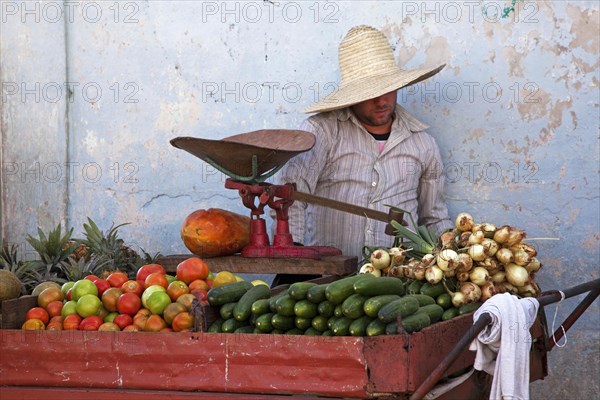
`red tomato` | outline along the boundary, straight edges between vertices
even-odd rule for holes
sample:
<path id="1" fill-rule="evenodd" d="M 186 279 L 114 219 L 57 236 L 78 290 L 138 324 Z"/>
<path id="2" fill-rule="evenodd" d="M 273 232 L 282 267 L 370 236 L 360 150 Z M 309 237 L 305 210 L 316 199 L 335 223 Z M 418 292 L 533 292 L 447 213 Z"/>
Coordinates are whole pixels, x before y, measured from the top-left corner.
<path id="1" fill-rule="evenodd" d="M 92 281 L 92 282 L 98 279 L 99 279 L 99 277 L 95 275 L 88 275 L 83 279 L 86 279 Z"/>
<path id="2" fill-rule="evenodd" d="M 116 324 L 112 322 L 105 322 L 98 327 L 98 331 L 119 331 L 121 330 L 119 326 Z"/>
<path id="3" fill-rule="evenodd" d="M 178 280 L 180 280 L 189 285 L 193 281 L 199 279 L 206 279 L 209 273 L 209 269 L 207 264 L 199 258 L 195 257 L 191 257 L 178 264 L 176 271 L 176 276 Z"/>
<path id="4" fill-rule="evenodd" d="M 29 309 L 26 314 L 25 320 L 36 319 L 40 320 L 45 325 L 49 322 L 50 316 L 49 314 L 44 308 L 40 307 L 34 307 L 30 309 Z"/>
<path id="5" fill-rule="evenodd" d="M 136 332 L 140 331 L 140 328 L 138 326 L 131 324 L 122 329 L 122 331 L 127 332 Z"/>
<path id="6" fill-rule="evenodd" d="M 114 318 L 113 322 L 118 325 L 121 330 L 122 330 L 129 325 L 133 324 L 133 319 L 130 315 L 126 314 L 119 314 Z"/>
<path id="7" fill-rule="evenodd" d="M 53 322 L 49 322 L 47 326 L 46 325 L 46 330 L 63 330 L 62 323 L 62 322 L 55 321 Z"/>
<path id="8" fill-rule="evenodd" d="M 120 314 L 127 314 L 132 316 L 136 314 L 141 307 L 141 301 L 140 297 L 133 293 L 124 293 L 117 299 L 117 309 Z"/>
<path id="9" fill-rule="evenodd" d="M 160 272 L 156 272 L 154 273 L 150 273 L 146 278 L 144 282 L 144 288 L 146 289 L 151 286 L 156 285 L 162 286 L 166 289 L 168 287 L 169 283 L 165 275 L 166 274 L 158 273 Z"/>
<path id="10" fill-rule="evenodd" d="M 66 293 L 65 296 L 66 300 L 69 301 L 71 300 L 72 288 L 69 288 Z"/>
<path id="11" fill-rule="evenodd" d="M 135 280 L 129 280 L 125 282 L 124 282 L 121 287 L 121 291 L 124 293 L 134 293 L 141 297 L 142 294 L 144 290 L 144 288 L 142 284 Z"/>
<path id="12" fill-rule="evenodd" d="M 92 315 L 94 316 L 89 316 L 85 318 L 80 322 L 79 326 L 79 330 L 98 330 L 98 329 L 103 323 L 103 322 L 102 318 L 96 315 Z"/>
<path id="13" fill-rule="evenodd" d="M 208 291 L 210 288 L 207 282 L 203 280 L 199 279 L 192 281 L 189 285 L 190 292 L 197 289 L 201 290 Z"/>
<path id="14" fill-rule="evenodd" d="M 162 329 L 167 328 L 167 324 L 164 319 L 160 316 L 155 314 L 152 314 L 146 321 L 143 330 L 147 332 L 158 332 Z"/>
<path id="15" fill-rule="evenodd" d="M 194 316 L 188 312 L 184 312 L 177 314 L 174 318 L 172 322 L 172 327 L 173 331 L 178 332 L 186 330 L 191 330 L 194 325 Z"/>
<path id="16" fill-rule="evenodd" d="M 167 289 L 167 293 L 171 299 L 172 301 L 176 301 L 178 297 L 179 297 L 184 294 L 189 293 L 190 289 L 188 287 L 184 282 L 180 281 L 173 281 L 168 285 Z"/>
<path id="17" fill-rule="evenodd" d="M 207 301 L 207 291 L 198 289 L 194 289 L 196 290 L 192 290 L 190 293 L 194 295 L 194 297 L 200 301 Z"/>
<path id="18" fill-rule="evenodd" d="M 114 312 L 117 311 L 117 303 L 119 298 L 123 293 L 120 289 L 115 287 L 111 287 L 104 292 L 101 297 L 102 303 L 105 308 L 110 312 Z"/>
<path id="19" fill-rule="evenodd" d="M 141 267 L 138 270 L 136 274 L 136 281 L 138 281 L 143 287 L 146 278 L 149 274 L 157 272 L 164 274 L 166 274 L 166 270 L 159 264 L 146 264 Z"/>
<path id="20" fill-rule="evenodd" d="M 78 314 L 71 314 L 66 316 L 65 316 L 63 320 L 63 329 L 66 330 L 78 330 L 79 328 L 79 324 L 81 323 L 82 319 Z"/>
<path id="21" fill-rule="evenodd" d="M 64 300 L 64 295 L 61 289 L 57 287 L 52 286 L 45 289 L 38 295 L 37 302 L 38 306 L 45 309 L 50 302 L 55 301 L 60 301 Z"/>
<path id="22" fill-rule="evenodd" d="M 60 316 L 62 311 L 63 305 L 64 305 L 63 301 L 57 300 L 49 303 L 46 307 L 46 309 L 50 317 Z"/>
<path id="23" fill-rule="evenodd" d="M 101 297 L 104 292 L 111 287 L 110 283 L 107 280 L 103 279 L 98 279 L 94 281 L 94 283 L 98 289 L 98 293 L 97 296 L 100 297 Z"/>
<path id="24" fill-rule="evenodd" d="M 110 284 L 113 287 L 120 288 L 123 284 L 124 283 L 129 280 L 129 278 L 127 274 L 121 271 L 116 271 L 107 276 L 107 280 Z"/>

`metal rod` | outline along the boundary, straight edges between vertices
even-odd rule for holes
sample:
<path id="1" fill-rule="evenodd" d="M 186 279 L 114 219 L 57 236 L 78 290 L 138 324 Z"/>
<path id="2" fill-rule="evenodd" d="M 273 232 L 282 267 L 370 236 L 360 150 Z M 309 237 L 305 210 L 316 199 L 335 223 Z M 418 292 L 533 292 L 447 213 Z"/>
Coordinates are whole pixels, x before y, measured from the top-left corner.
<path id="1" fill-rule="evenodd" d="M 473 325 L 469 328 L 467 332 L 421 385 L 417 389 L 411 396 L 409 400 L 421 400 L 436 384 L 444 375 L 449 368 L 472 341 L 492 320 L 491 316 L 487 313 L 483 313 Z M 562 291 L 566 298 L 572 297 L 592 290 L 596 291 L 600 289 L 600 278 Z M 543 294 L 537 299 L 541 306 L 560 301 L 562 297 L 559 291 L 554 291 Z"/>
<path id="2" fill-rule="evenodd" d="M 347 203 L 302 192 L 293 192 L 291 198 L 294 200 L 320 205 L 357 215 L 364 216 L 376 220 L 384 222 L 389 222 L 390 220 L 389 214 L 376 210 L 366 208 Z"/>
<path id="3" fill-rule="evenodd" d="M 577 307 L 573 311 L 565 320 L 559 327 L 562 327 L 562 329 L 557 329 L 551 337 L 547 338 L 546 345 L 546 350 L 549 352 L 571 327 L 576 321 L 595 300 L 600 294 L 600 288 L 596 288 L 595 290 L 591 291 Z"/>

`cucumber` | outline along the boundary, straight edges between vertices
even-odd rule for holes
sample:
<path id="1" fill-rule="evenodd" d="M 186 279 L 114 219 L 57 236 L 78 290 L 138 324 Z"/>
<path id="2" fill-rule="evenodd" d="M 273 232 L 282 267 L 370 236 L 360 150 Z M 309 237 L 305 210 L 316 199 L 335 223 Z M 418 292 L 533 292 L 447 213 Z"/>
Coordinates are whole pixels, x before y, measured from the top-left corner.
<path id="1" fill-rule="evenodd" d="M 373 318 L 377 317 L 377 315 L 382 306 L 392 301 L 400 299 L 400 296 L 391 294 L 393 295 L 381 295 L 368 298 L 365 302 L 363 306 L 364 313 L 368 316 Z"/>
<path id="2" fill-rule="evenodd" d="M 365 296 L 390 295 L 397 295 L 401 296 L 405 294 L 405 290 L 404 283 L 399 278 L 391 277 L 380 277 L 376 279 L 366 279 L 360 280 L 354 283 L 354 290 L 355 292 Z"/>
<path id="3" fill-rule="evenodd" d="M 366 328 L 366 335 L 369 336 L 377 336 L 385 334 L 386 330 L 386 323 L 378 319 L 374 319 L 370 322 Z"/>
<path id="4" fill-rule="evenodd" d="M 391 322 L 395 320 L 399 317 L 403 318 L 413 314 L 419 309 L 419 303 L 417 299 L 411 296 L 406 296 L 399 299 L 386 304 L 379 310 L 378 314 L 378 318 L 382 321 L 386 323 Z"/>
<path id="5" fill-rule="evenodd" d="M 345 316 L 351 319 L 355 319 L 359 318 L 364 315 L 363 307 L 367 297 L 357 293 L 354 293 L 344 300 L 342 304 L 342 311 Z"/>
<path id="6" fill-rule="evenodd" d="M 222 331 L 221 326 L 224 321 L 222 318 L 218 318 L 208 327 L 207 332 L 210 333 L 221 333 Z"/>
<path id="7" fill-rule="evenodd" d="M 308 291 L 310 287 L 317 286 L 317 284 L 313 282 L 296 282 L 291 284 L 288 289 L 288 293 L 293 299 L 297 300 L 301 300 L 306 299 Z"/>
<path id="8" fill-rule="evenodd" d="M 250 289 L 254 287 L 251 282 L 243 281 L 239 281 L 212 288 L 207 292 L 207 300 L 210 305 L 216 307 L 221 306 L 227 303 L 236 302 Z"/>
<path id="9" fill-rule="evenodd" d="M 295 303 L 294 308 L 294 313 L 297 317 L 301 317 L 305 318 L 310 319 L 314 317 L 318 314 L 318 305 L 309 301 L 305 299 L 304 300 L 300 300 Z"/>
<path id="10" fill-rule="evenodd" d="M 329 318 L 327 321 L 327 327 L 330 331 L 334 323 L 337 319 L 341 318 L 341 316 L 339 317 L 334 315 L 334 316 Z"/>
<path id="11" fill-rule="evenodd" d="M 312 319 L 311 324 L 312 328 L 316 329 L 318 331 L 323 332 L 329 329 L 328 322 L 329 318 L 326 317 L 321 315 L 318 315 Z"/>
<path id="12" fill-rule="evenodd" d="M 368 316 L 364 315 L 363 316 L 353 321 L 352 322 L 349 327 L 349 332 L 351 336 L 365 336 L 367 327 L 374 319 Z"/>
<path id="13" fill-rule="evenodd" d="M 453 307 L 451 295 L 447 293 L 443 293 L 436 298 L 436 303 L 446 310 Z"/>
<path id="14" fill-rule="evenodd" d="M 284 334 L 289 335 L 303 335 L 304 333 L 304 331 L 295 327 L 293 328 L 288 330 L 284 332 Z"/>
<path id="15" fill-rule="evenodd" d="M 269 333 L 272 334 L 283 334 L 284 332 L 283 330 L 279 329 L 274 329 Z"/>
<path id="16" fill-rule="evenodd" d="M 288 316 L 295 316 L 294 308 L 296 301 L 286 294 L 277 299 L 275 303 L 275 309 L 276 313 L 281 315 Z"/>
<path id="17" fill-rule="evenodd" d="M 282 331 L 286 331 L 295 327 L 295 318 L 292 316 L 288 316 L 275 313 L 271 319 L 271 323 L 274 329 L 278 329 Z"/>
<path id="18" fill-rule="evenodd" d="M 391 322 L 386 324 L 385 327 L 385 334 L 387 335 L 391 335 L 398 334 L 398 323 L 397 321 L 393 321 Z"/>
<path id="19" fill-rule="evenodd" d="M 361 274 L 348 277 L 329 283 L 326 287 L 325 293 L 327 300 L 335 304 L 340 304 L 347 298 L 354 293 L 354 283 L 362 280 L 366 280 L 376 278 L 371 274 Z"/>
<path id="20" fill-rule="evenodd" d="M 343 313 L 342 306 L 343 305 L 339 304 L 335 306 L 334 311 L 334 315 L 335 317 L 339 317 L 343 316 Z"/>
<path id="21" fill-rule="evenodd" d="M 345 336 L 349 335 L 349 328 L 353 320 L 344 316 L 336 319 L 332 324 L 331 330 L 332 330 L 334 336 Z"/>
<path id="22" fill-rule="evenodd" d="M 280 298 L 286 295 L 287 295 L 287 291 L 282 291 L 269 298 L 269 306 L 270 310 L 272 313 L 276 313 L 276 301 Z"/>
<path id="23" fill-rule="evenodd" d="M 328 318 L 334 315 L 335 307 L 335 305 L 327 300 L 324 300 L 318 304 L 318 313 L 323 316 Z"/>
<path id="24" fill-rule="evenodd" d="M 334 336 L 332 331 L 331 330 L 327 330 L 323 332 L 321 336 Z"/>
<path id="25" fill-rule="evenodd" d="M 255 326 L 260 332 L 267 333 L 272 331 L 273 329 L 272 321 L 273 313 L 268 313 L 258 316 L 255 322 Z"/>
<path id="26" fill-rule="evenodd" d="M 295 316 L 295 327 L 304 331 L 305 330 L 312 326 L 312 318 L 306 318 L 297 316 L 296 318 Z"/>
<path id="27" fill-rule="evenodd" d="M 235 330 L 234 333 L 254 333 L 254 327 L 250 325 L 245 325 Z M 265 286 L 267 285 L 263 285 L 261 286 Z"/>
<path id="28" fill-rule="evenodd" d="M 421 286 L 420 290 L 420 294 L 426 295 L 435 298 L 442 294 L 447 293 L 445 288 L 441 282 L 432 285 L 431 283 L 427 282 L 426 282 Z"/>
<path id="29" fill-rule="evenodd" d="M 317 330 L 312 327 L 308 327 L 304 332 L 304 335 L 307 336 L 321 336 L 322 332 L 321 332 Z"/>
<path id="30" fill-rule="evenodd" d="M 230 318 L 230 319 L 225 320 L 222 325 L 221 328 L 224 333 L 234 333 L 236 329 L 240 328 L 240 327 L 248 325 L 247 322 L 245 322 L 239 321 L 234 318 Z"/>
<path id="31" fill-rule="evenodd" d="M 437 303 L 435 299 L 429 296 L 420 294 L 410 294 L 412 295 L 408 295 L 405 297 L 410 297 L 415 299 L 419 302 L 419 306 L 423 306 Z"/>
<path id="32" fill-rule="evenodd" d="M 413 280 L 406 288 L 406 294 L 420 294 L 420 289 L 422 285 L 423 287 L 424 282 L 422 281 Z"/>
<path id="33" fill-rule="evenodd" d="M 430 323 L 432 324 L 441 320 L 443 314 L 445 310 L 439 305 L 437 304 L 431 304 L 429 305 L 423 306 L 422 305 L 416 313 L 427 313 L 430 319 Z"/>
<path id="34" fill-rule="evenodd" d="M 430 325 L 431 323 L 428 313 L 422 312 L 424 313 L 418 313 L 414 314 L 402 319 L 401 325 L 407 333 L 410 333 L 418 331 Z"/>
<path id="35" fill-rule="evenodd" d="M 444 321 L 449 320 L 459 315 L 459 308 L 453 307 L 450 308 L 444 311 L 444 312 L 442 315 L 442 320 Z"/>
<path id="36" fill-rule="evenodd" d="M 233 310 L 233 316 L 236 320 L 241 321 L 247 320 L 251 316 L 252 312 L 251 312 L 253 303 L 257 300 L 264 299 L 269 299 L 271 291 L 269 286 L 261 284 L 254 286 L 247 291 L 237 302 Z"/>
<path id="37" fill-rule="evenodd" d="M 230 302 L 232 303 L 227 303 L 223 305 L 219 308 L 219 312 L 220 316 L 224 321 L 233 317 L 233 310 L 235 306 L 238 303 L 234 302 Z"/>
<path id="38" fill-rule="evenodd" d="M 310 287 L 307 291 L 306 298 L 310 301 L 314 303 L 318 304 L 325 300 L 326 300 L 326 296 L 325 292 L 326 290 L 327 284 L 321 284 L 314 286 Z"/>
<path id="39" fill-rule="evenodd" d="M 270 302 L 270 298 L 266 298 L 264 299 L 260 299 L 256 301 L 252 304 L 251 309 L 252 314 L 259 315 L 265 314 L 270 312 L 270 308 L 269 304 Z"/>
<path id="40" fill-rule="evenodd" d="M 466 304 L 460 307 L 459 308 L 459 315 L 462 315 L 474 312 L 475 311 L 482 305 L 482 302 L 473 302 L 475 303 Z"/>

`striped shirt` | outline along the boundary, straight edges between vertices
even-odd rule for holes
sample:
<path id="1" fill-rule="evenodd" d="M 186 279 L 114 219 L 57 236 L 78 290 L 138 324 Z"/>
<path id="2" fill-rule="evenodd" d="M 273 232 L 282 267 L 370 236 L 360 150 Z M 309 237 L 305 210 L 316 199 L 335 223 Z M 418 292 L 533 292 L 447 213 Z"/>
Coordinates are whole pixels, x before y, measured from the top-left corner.
<path id="1" fill-rule="evenodd" d="M 410 212 L 419 225 L 426 225 L 438 234 L 448 228 L 452 227 L 443 195 L 444 186 L 443 167 L 438 147 L 434 139 L 424 131 L 428 126 L 420 122 L 397 104 L 390 136 L 381 152 L 376 141 L 359 122 L 349 108 L 317 114 L 304 121 L 300 129 L 312 132 L 316 137 L 315 146 L 309 151 L 298 155 L 289 161 L 280 172 L 279 179 L 281 183 L 295 182 L 299 191 L 385 212 L 389 212 L 389 204 Z M 289 209 L 289 225 L 294 241 L 309 245 L 333 246 L 341 249 L 344 255 L 356 256 L 361 260 L 363 246 L 391 246 L 394 238 L 385 234 L 386 223 L 327 208 L 296 201 Z M 409 217 L 405 215 L 405 221 L 412 227 Z"/>

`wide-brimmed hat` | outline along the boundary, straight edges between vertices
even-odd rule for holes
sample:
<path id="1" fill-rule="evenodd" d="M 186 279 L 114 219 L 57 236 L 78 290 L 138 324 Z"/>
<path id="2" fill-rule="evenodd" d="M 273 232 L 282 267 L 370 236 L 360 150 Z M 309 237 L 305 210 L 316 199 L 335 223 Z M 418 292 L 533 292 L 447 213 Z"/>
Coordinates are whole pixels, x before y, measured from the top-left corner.
<path id="1" fill-rule="evenodd" d="M 435 68 L 406 70 L 400 69 L 396 63 L 391 46 L 382 32 L 370 26 L 361 25 L 351 28 L 341 42 L 339 48 L 339 66 L 341 78 L 339 86 L 334 92 L 305 109 L 305 113 L 330 111 L 350 106 L 365 101 L 419 82 L 436 74 L 444 68 L 445 64 Z"/>

